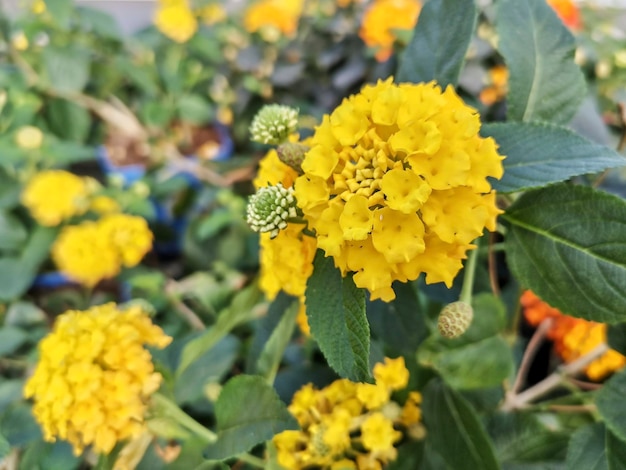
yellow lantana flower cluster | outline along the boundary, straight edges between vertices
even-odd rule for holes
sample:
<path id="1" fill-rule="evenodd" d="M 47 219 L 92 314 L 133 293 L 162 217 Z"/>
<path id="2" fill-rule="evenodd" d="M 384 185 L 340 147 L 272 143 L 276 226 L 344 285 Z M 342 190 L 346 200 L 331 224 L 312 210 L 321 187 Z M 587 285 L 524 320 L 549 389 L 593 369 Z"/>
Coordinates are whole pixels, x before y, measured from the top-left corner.
<path id="1" fill-rule="evenodd" d="M 102 280 L 113 277 L 118 274 L 123 266 L 130 267 L 137 265 L 152 246 L 153 236 L 145 219 L 135 216 L 119 213 L 105 214 L 99 221 L 86 221 L 78 225 L 65 226 L 52 246 L 52 258 L 59 269 L 70 278 L 87 286 L 92 287 Z"/>
<path id="2" fill-rule="evenodd" d="M 145 429 L 144 419 L 150 395 L 159 388 L 162 378 L 154 369 L 151 356 L 144 345 L 162 348 L 172 342 L 137 304 L 123 309 L 111 303 L 81 311 L 68 311 L 57 318 L 52 332 L 41 341 L 39 347 L 39 361 L 24 390 L 25 397 L 34 399 L 33 414 L 42 427 L 45 441 L 66 440 L 72 445 L 75 454 L 80 454 L 86 446 L 93 445 L 96 452 L 109 453 L 117 442 L 140 435 Z"/>
<path id="3" fill-rule="evenodd" d="M 317 247 L 315 238 L 302 234 L 305 224 L 288 223 L 286 228 L 279 231 L 277 236 L 273 238 L 270 233 L 260 233 L 260 287 L 270 300 L 274 298 L 282 290 L 286 293 L 299 298 L 301 306 L 298 321 L 304 332 L 308 331 L 305 313 L 304 298 L 306 283 L 313 270 L 313 260 Z M 278 156 L 276 150 L 270 150 L 262 160 L 254 184 L 256 189 L 281 183 L 285 188 L 291 188 L 298 175 L 296 171 L 281 161 Z"/>
<path id="4" fill-rule="evenodd" d="M 477 112 L 463 102 L 450 85 L 444 92 L 435 82 L 415 84 L 394 84 L 391 79 L 363 87 L 361 92 L 346 99 L 329 115 L 325 116 L 308 143 L 310 147 L 302 163 L 303 174 L 295 182 L 295 195 L 304 216 L 317 234 L 317 243 L 344 273 L 354 272 L 355 285 L 369 290 L 373 299 L 391 300 L 396 297 L 391 282 L 415 280 L 422 273 L 426 273 L 426 283 L 444 282 L 449 288 L 460 268 L 468 250 L 476 247 L 470 243 L 482 234 L 484 228 L 494 231 L 499 210 L 488 177 L 500 178 L 504 172 L 494 139 L 479 137 L 480 121 Z"/>
<path id="5" fill-rule="evenodd" d="M 373 370 L 375 384 L 357 383 L 342 378 L 318 391 L 310 383 L 295 393 L 289 409 L 301 426 L 300 431 L 285 431 L 272 438 L 276 447 L 278 463 L 286 469 L 293 470 L 316 467 L 324 469 L 350 469 L 361 470 L 378 469 L 397 458 L 397 450 L 394 446 L 402 439 L 404 430 L 410 437 L 423 438 L 424 432 L 421 422 L 421 395 L 417 392 L 410 392 L 403 407 L 391 399 L 392 392 L 404 389 L 408 385 L 409 374 L 403 358 L 393 359 L 385 358 L 385 362 L 376 364 Z"/>
<path id="6" fill-rule="evenodd" d="M 378 61 L 382 62 L 387 60 L 392 55 L 394 43 L 396 40 L 396 30 L 412 30 L 416 24 L 421 8 L 421 2 L 418 0 L 375 0 L 372 5 L 368 8 L 363 17 L 359 35 L 366 45 L 377 49 L 375 56 Z"/>
<path id="7" fill-rule="evenodd" d="M 26 185 L 21 195 L 21 201 L 38 223 L 44 226 L 55 226 L 72 217 L 83 214 L 89 209 L 91 196 L 97 184 L 92 178 L 82 177 L 63 170 L 48 170 L 37 173 Z"/>

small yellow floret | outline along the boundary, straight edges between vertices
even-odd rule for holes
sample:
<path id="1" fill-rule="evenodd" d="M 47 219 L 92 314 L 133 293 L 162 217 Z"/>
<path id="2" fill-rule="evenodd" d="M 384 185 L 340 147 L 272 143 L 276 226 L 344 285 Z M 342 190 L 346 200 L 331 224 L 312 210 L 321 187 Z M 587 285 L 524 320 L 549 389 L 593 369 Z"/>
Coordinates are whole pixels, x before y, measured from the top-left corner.
<path id="1" fill-rule="evenodd" d="M 179 43 L 187 42 L 196 32 L 198 28 L 198 23 L 186 0 L 162 1 L 155 14 L 154 23 L 157 28 L 165 35 L 171 39 Z"/>

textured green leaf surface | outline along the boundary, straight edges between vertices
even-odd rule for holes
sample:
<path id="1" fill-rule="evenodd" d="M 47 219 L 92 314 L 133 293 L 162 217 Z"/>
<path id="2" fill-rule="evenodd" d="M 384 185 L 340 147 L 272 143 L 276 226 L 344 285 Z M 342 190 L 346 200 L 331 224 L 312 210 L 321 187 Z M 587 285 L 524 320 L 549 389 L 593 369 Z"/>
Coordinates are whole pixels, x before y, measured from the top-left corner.
<path id="1" fill-rule="evenodd" d="M 566 180 L 574 176 L 599 172 L 608 169 L 626 165 L 626 158 L 608 147 L 597 144 L 563 127 L 546 123 L 522 123 L 511 122 L 505 123 L 488 124 L 482 127 L 481 135 L 494 137 L 499 146 L 499 153 L 506 156 L 503 162 L 504 174 L 501 179 L 492 181 L 492 188 L 502 192 L 511 192 L 545 186 L 549 184 Z"/>
<path id="2" fill-rule="evenodd" d="M 612 325 L 608 325 L 607 332 L 607 344 L 613 349 L 621 353 L 622 354 L 626 354 L 626 322 L 622 322 L 617 324 Z"/>
<path id="3" fill-rule="evenodd" d="M 626 320 L 626 237 L 626 201 L 612 195 L 587 187 L 564 184 L 558 184 L 553 186 L 528 192 L 521 196 L 501 217 L 507 223 L 506 252 L 509 267 L 522 286 L 529 288 L 545 301 L 565 313 L 590 320 L 607 323 L 615 323 Z"/>
<path id="4" fill-rule="evenodd" d="M 205 458 L 213 460 L 222 460 L 247 451 L 255 445 L 259 443 L 270 439 L 276 434 L 288 429 L 298 429 L 298 424 L 271 386 L 260 376 L 240 375 L 228 381 L 222 390 L 215 406 L 218 432 L 218 440 L 207 448 L 204 453 Z"/>
<path id="5" fill-rule="evenodd" d="M 433 345 L 428 341 L 424 343 L 424 347 L 420 349 L 419 360 L 422 365 L 431 367 L 438 371 L 448 384 L 456 389 L 480 389 L 499 385 L 513 370 L 513 359 L 508 345 L 504 339 L 498 336 L 493 337 L 452 349 L 431 350 L 427 347 Z"/>
<path id="6" fill-rule="evenodd" d="M 476 8 L 473 0 L 431 0 L 423 6 L 412 38 L 401 58 L 396 78 L 397 82 L 411 82 L 415 83 L 436 80 L 444 88 L 449 84 L 456 85 L 474 29 L 476 20 Z"/>
<path id="7" fill-rule="evenodd" d="M 599 412 L 608 428 L 621 439 L 626 441 L 626 408 L 625 404 L 626 390 L 626 372 L 623 371 L 612 376 L 597 393 L 595 402 Z"/>
<path id="8" fill-rule="evenodd" d="M 620 439 L 607 428 L 605 436 L 605 445 L 607 456 L 609 470 L 626 470 L 626 442 Z"/>
<path id="9" fill-rule="evenodd" d="M 600 422 L 584 427 L 575 432 L 570 441 L 567 457 L 567 470 L 609 470 L 607 459 L 607 454 L 605 448 L 605 426 Z"/>
<path id="10" fill-rule="evenodd" d="M 495 456 L 491 441 L 485 432 L 475 411 L 467 401 L 456 392 L 444 385 L 442 381 L 434 379 L 423 389 L 423 404 L 422 408 L 424 423 L 428 431 L 428 441 L 433 448 L 445 461 L 448 466 L 453 469 L 472 469 L 491 470 L 500 468 Z"/>
<path id="11" fill-rule="evenodd" d="M 48 46 L 43 51 L 43 59 L 44 67 L 49 85 L 54 89 L 61 92 L 79 92 L 85 87 L 89 79 L 89 57 L 87 52 L 82 48 L 75 46 L 58 47 Z"/>
<path id="12" fill-rule="evenodd" d="M 369 365 L 370 333 L 365 310 L 365 295 L 363 290 L 356 287 L 351 277 L 342 278 L 340 271 L 335 267 L 332 258 L 326 258 L 320 249 L 314 258 L 314 270 L 308 282 L 306 290 L 306 311 L 312 335 L 317 342 L 328 363 L 339 375 L 354 381 L 366 381 L 370 378 Z"/>
<path id="13" fill-rule="evenodd" d="M 498 4 L 496 22 L 499 39 L 498 48 L 504 58 L 509 71 L 509 93 L 507 97 L 508 119 L 518 121 L 542 120 L 560 123 L 569 123 L 585 95 L 585 84 L 582 72 L 574 62 L 575 39 L 544 0 L 500 0 Z"/>

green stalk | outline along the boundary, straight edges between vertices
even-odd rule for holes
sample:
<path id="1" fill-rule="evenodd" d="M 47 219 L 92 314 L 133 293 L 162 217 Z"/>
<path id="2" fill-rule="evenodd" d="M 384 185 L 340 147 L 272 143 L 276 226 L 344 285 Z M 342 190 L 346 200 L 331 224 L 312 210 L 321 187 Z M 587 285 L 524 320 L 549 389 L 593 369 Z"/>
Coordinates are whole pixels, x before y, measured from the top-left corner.
<path id="1" fill-rule="evenodd" d="M 464 271 L 464 276 L 460 298 L 459 300 L 468 304 L 471 305 L 472 296 L 475 274 L 477 263 L 478 253 L 478 249 L 475 249 L 470 252 Z"/>

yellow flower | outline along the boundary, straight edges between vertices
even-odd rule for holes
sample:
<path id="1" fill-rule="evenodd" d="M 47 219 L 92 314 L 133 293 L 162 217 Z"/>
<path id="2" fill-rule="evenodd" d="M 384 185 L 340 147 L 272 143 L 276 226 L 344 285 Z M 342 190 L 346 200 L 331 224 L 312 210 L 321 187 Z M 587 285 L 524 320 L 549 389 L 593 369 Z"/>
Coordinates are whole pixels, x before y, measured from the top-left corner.
<path id="1" fill-rule="evenodd" d="M 124 214 L 109 214 L 104 216 L 99 222 L 99 229 L 101 236 L 109 240 L 113 247 L 119 254 L 122 264 L 127 267 L 132 267 L 138 264 L 145 255 L 152 247 L 153 235 L 148 226 L 146 220 L 141 217 Z"/>
<path id="2" fill-rule="evenodd" d="M 26 36 L 23 32 L 20 32 L 11 37 L 11 44 L 14 49 L 18 51 L 23 51 L 27 49 L 29 45 L 29 42 L 27 37 Z M 30 127 L 32 126 L 28 126 L 26 127 Z"/>
<path id="3" fill-rule="evenodd" d="M 117 442 L 140 436 L 145 429 L 144 417 L 149 397 L 160 387 L 161 375 L 155 372 L 150 353 L 143 346 L 147 345 L 163 348 L 172 340 L 157 326 L 152 324 L 147 314 L 136 305 L 123 310 L 112 303 L 81 311 L 68 311 L 58 317 L 51 333 L 40 342 L 38 363 L 24 390 L 25 397 L 34 399 L 33 413 L 42 428 L 45 440 L 53 442 L 58 438 L 69 441 L 76 455 L 80 454 L 86 446 L 93 445 L 95 452 L 108 454 Z"/>
<path id="4" fill-rule="evenodd" d="M 31 5 L 31 12 L 37 15 L 44 13 L 46 10 L 46 5 L 44 0 L 34 0 Z"/>
<path id="5" fill-rule="evenodd" d="M 119 212 L 121 209 L 117 201 L 107 196 L 95 196 L 90 202 L 89 210 L 101 215 Z"/>
<path id="6" fill-rule="evenodd" d="M 361 27 L 359 31 L 360 36 L 368 47 L 375 47 L 377 51 L 375 56 L 377 60 L 382 62 L 388 59 L 393 52 L 393 46 L 396 39 L 395 30 L 410 30 L 415 26 L 421 9 L 421 2 L 417 0 L 376 0 L 368 9 L 364 14 Z"/>
<path id="7" fill-rule="evenodd" d="M 35 220 L 40 224 L 46 226 L 55 226 L 72 216 L 84 214 L 89 206 L 88 197 L 92 189 L 88 180 L 63 170 L 50 170 L 40 172 L 28 182 L 21 196 L 21 201 L 28 209 Z"/>
<path id="8" fill-rule="evenodd" d="M 281 34 L 290 37 L 294 35 L 297 29 L 299 18 L 302 12 L 303 6 L 303 0 L 260 0 L 246 9 L 244 19 L 244 26 L 247 31 L 251 33 L 257 32 L 261 33 L 264 39 L 272 42 L 278 39 Z"/>
<path id="9" fill-rule="evenodd" d="M 494 139 L 479 137 L 480 120 L 476 111 L 462 102 L 451 86 L 443 91 L 436 83 L 396 85 L 389 79 L 363 88 L 361 92 L 348 98 L 329 116 L 325 116 L 308 143 L 310 147 L 302 164 L 303 173 L 294 184 L 297 202 L 317 236 L 317 245 L 332 257 L 344 275 L 353 271 L 355 284 L 370 291 L 372 299 L 392 300 L 395 296 L 391 282 L 415 280 L 422 273 L 426 273 L 426 283 L 443 282 L 449 287 L 460 269 L 467 250 L 476 248 L 470 243 L 482 234 L 484 228 L 495 231 L 498 210 L 488 177 L 500 178 L 504 172 Z"/>
<path id="10" fill-rule="evenodd" d="M 179 43 L 187 42 L 196 32 L 198 28 L 198 23 L 196 18 L 193 14 L 186 0 L 161 0 L 156 11 L 154 21 L 155 26 L 165 35 L 171 39 Z"/>
<path id="11" fill-rule="evenodd" d="M 384 364 L 378 364 L 375 370 L 376 385 L 356 383 L 340 378 L 319 391 L 310 383 L 295 393 L 288 408 L 300 425 L 301 431 L 286 431 L 274 436 L 273 442 L 277 450 L 277 460 L 285 469 L 298 470 L 319 467 L 325 469 L 380 469 L 398 456 L 394 446 L 404 434 L 393 427 L 406 431 L 408 437 L 421 439 L 424 433 L 419 422 L 421 418 L 421 395 L 417 392 L 410 392 L 404 407 L 391 400 L 390 392 L 406 386 L 409 375 L 402 359 L 386 359 Z"/>
<path id="12" fill-rule="evenodd" d="M 365 448 L 370 451 L 383 453 L 394 452 L 393 444 L 402 438 L 402 434 L 394 429 L 392 421 L 384 416 L 380 411 L 372 414 L 365 420 L 361 426 L 362 436 L 362 441 Z"/>
<path id="13" fill-rule="evenodd" d="M 89 287 L 95 286 L 99 281 L 116 276 L 120 271 L 120 260 L 118 251 L 108 238 L 104 236 L 96 222 L 88 221 L 75 226 L 64 227 L 52 246 L 52 258 L 59 270 L 72 279 Z"/>

